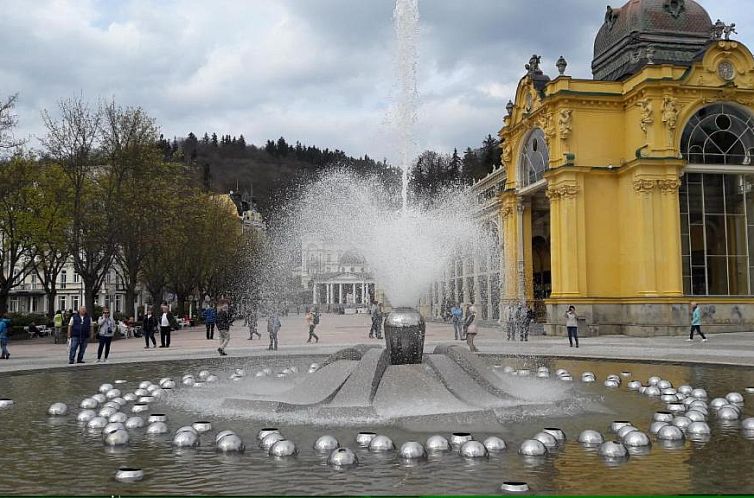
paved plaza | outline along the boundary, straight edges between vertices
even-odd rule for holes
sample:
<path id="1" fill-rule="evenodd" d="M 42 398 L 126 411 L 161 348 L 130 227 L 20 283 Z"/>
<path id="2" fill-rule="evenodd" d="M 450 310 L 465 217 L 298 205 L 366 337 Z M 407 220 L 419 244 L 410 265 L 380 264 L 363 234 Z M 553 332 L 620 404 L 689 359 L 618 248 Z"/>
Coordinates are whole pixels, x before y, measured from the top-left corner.
<path id="1" fill-rule="evenodd" d="M 623 336 L 582 337 L 579 349 L 569 347 L 567 339 L 563 337 L 533 336 L 526 342 L 508 342 L 500 327 L 481 327 L 476 342 L 482 354 L 527 355 L 540 355 L 579 358 L 604 358 L 632 360 L 691 362 L 754 366 L 754 332 L 708 335 L 709 341 L 703 344 L 698 338 L 693 342 L 686 342 L 686 337 L 667 337 L 639 338 Z M 268 338 L 264 321 L 260 321 L 259 329 L 263 336 L 262 340 L 248 340 L 248 328 L 235 325 L 231 331 L 232 338 L 228 348 L 229 358 L 254 355 L 307 354 L 329 354 L 348 346 L 365 343 L 383 344 L 385 342 L 367 338 L 371 319 L 365 315 L 337 315 L 323 314 L 316 332 L 320 338 L 319 344 L 307 344 L 307 329 L 302 313 L 280 318 L 283 324 L 279 334 L 280 346 L 277 352 L 267 351 Z M 197 358 L 218 358 L 219 335 L 216 330 L 214 342 L 206 340 L 204 326 L 188 328 L 173 332 L 171 347 L 145 350 L 143 338 L 121 339 L 113 342 L 109 363 L 162 361 Z M 0 372 L 4 372 L 56 367 L 80 368 L 68 365 L 65 344 L 55 344 L 48 338 L 12 342 L 9 346 L 12 359 L 0 361 Z M 431 352 L 437 344 L 453 342 L 452 324 L 429 322 L 424 351 Z M 88 366 L 96 365 L 97 341 L 89 344 L 85 360 Z"/>

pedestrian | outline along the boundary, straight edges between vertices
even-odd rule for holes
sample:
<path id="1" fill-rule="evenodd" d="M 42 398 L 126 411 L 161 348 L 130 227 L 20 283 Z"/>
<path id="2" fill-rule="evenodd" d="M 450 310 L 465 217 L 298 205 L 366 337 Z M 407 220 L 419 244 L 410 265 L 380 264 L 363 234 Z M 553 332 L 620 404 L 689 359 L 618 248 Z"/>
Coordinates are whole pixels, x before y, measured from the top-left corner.
<path id="1" fill-rule="evenodd" d="M 258 321 L 257 312 L 254 306 L 250 306 L 247 311 L 245 319 L 245 325 L 247 325 L 249 330 L 249 336 L 248 340 L 253 340 L 254 335 L 257 335 L 261 341 L 262 335 L 258 331 Z"/>
<path id="2" fill-rule="evenodd" d="M 217 327 L 220 335 L 221 343 L 217 350 L 221 356 L 226 356 L 227 354 L 225 350 L 230 340 L 230 328 L 233 322 L 233 318 L 229 309 L 229 302 L 223 299 L 220 303 L 220 308 L 217 314 Z"/>
<path id="3" fill-rule="evenodd" d="M 313 337 L 318 344 L 319 337 L 314 333 L 316 327 L 315 320 L 315 315 L 312 309 L 307 308 L 307 310 L 304 319 L 307 325 L 309 335 L 308 338 L 307 343 L 311 343 Z"/>
<path id="4" fill-rule="evenodd" d="M 372 320 L 369 337 L 372 338 L 382 339 L 382 327 L 384 315 L 383 308 L 382 304 L 375 302 L 373 308 L 371 320 Z"/>
<path id="5" fill-rule="evenodd" d="M 460 303 L 453 305 L 450 311 L 451 316 L 454 329 L 454 340 L 460 340 L 463 336 L 463 311 L 461 307 Z"/>
<path id="6" fill-rule="evenodd" d="M 690 304 L 691 312 L 691 320 L 690 335 L 686 342 L 692 342 L 695 330 L 702 338 L 702 342 L 707 342 L 707 339 L 705 335 L 701 330 L 701 310 L 695 301 Z"/>
<path id="7" fill-rule="evenodd" d="M 148 305 L 146 311 L 142 324 L 143 333 L 145 341 L 145 349 L 150 349 L 150 340 L 153 347 L 156 348 L 156 342 L 155 335 L 158 325 L 158 321 L 153 312 L 153 306 Z"/>
<path id="8" fill-rule="evenodd" d="M 462 335 L 463 333 L 461 340 L 465 340 L 468 338 L 466 337 L 467 331 L 467 322 L 470 315 L 471 314 L 470 309 L 473 306 L 470 304 L 466 304 L 464 310 L 464 323 L 462 329 Z"/>
<path id="9" fill-rule="evenodd" d="M 214 303 L 210 303 L 210 304 L 207 308 L 203 310 L 202 315 L 205 323 L 206 329 L 206 339 L 211 341 L 214 337 L 214 331 L 216 323 L 217 317 L 217 312 Z"/>
<path id="10" fill-rule="evenodd" d="M 522 329 L 522 333 L 521 340 L 528 342 L 528 337 L 531 323 L 534 321 L 535 315 L 533 309 L 527 304 L 524 308 L 524 313 Z"/>
<path id="11" fill-rule="evenodd" d="M 81 306 L 76 314 L 72 316 L 68 324 L 68 329 L 67 336 L 70 342 L 69 353 L 69 364 L 73 364 L 75 359 L 77 363 L 85 363 L 83 359 L 92 327 L 91 317 L 87 314 L 87 310 L 86 306 Z"/>
<path id="12" fill-rule="evenodd" d="M 505 310 L 506 320 L 506 337 L 508 341 L 513 340 L 515 341 L 515 330 L 516 326 L 515 321 L 515 314 L 513 304 L 507 305 Z"/>
<path id="13" fill-rule="evenodd" d="M 277 312 L 271 312 L 268 317 L 267 328 L 270 339 L 269 350 L 278 350 L 278 333 L 281 327 L 281 323 L 278 316 Z"/>
<path id="14" fill-rule="evenodd" d="M 54 343 L 57 344 L 62 341 L 62 331 L 64 320 L 63 314 L 62 310 L 57 310 L 57 311 L 53 318 L 54 332 Z"/>
<path id="15" fill-rule="evenodd" d="M 579 348 L 578 333 L 578 327 L 577 316 L 575 311 L 575 307 L 571 304 L 565 314 L 566 320 L 566 324 L 570 347 L 573 347 L 575 341 L 576 348 Z"/>
<path id="16" fill-rule="evenodd" d="M 178 324 L 172 313 L 171 313 L 166 301 L 163 301 L 161 305 L 161 316 L 159 320 L 160 330 L 161 344 L 160 348 L 169 348 L 171 340 L 171 331 L 178 329 Z"/>
<path id="17" fill-rule="evenodd" d="M 471 352 L 479 352 L 474 343 L 474 340 L 478 332 L 478 325 L 476 320 L 476 307 L 472 305 L 468 307 L 467 311 L 467 315 L 465 321 L 465 328 L 466 340 L 468 345 Z"/>
<path id="18" fill-rule="evenodd" d="M 11 320 L 7 318 L 0 315 L 0 359 L 9 359 L 10 355 L 7 346 L 9 341 L 9 337 L 10 327 Z"/>
<path id="19" fill-rule="evenodd" d="M 112 339 L 115 333 L 116 327 L 115 321 L 111 318 L 109 309 L 104 307 L 103 313 L 98 320 L 97 336 L 99 343 L 97 355 L 97 363 L 102 362 L 102 354 L 104 348 L 104 362 L 107 362 L 109 355 Z"/>

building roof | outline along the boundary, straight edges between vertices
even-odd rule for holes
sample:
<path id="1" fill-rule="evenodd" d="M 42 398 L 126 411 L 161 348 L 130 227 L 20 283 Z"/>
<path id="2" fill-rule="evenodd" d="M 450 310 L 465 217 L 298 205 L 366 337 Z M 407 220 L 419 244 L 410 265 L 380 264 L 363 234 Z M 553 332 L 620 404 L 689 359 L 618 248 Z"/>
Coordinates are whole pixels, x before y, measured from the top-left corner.
<path id="1" fill-rule="evenodd" d="M 595 39 L 592 66 L 594 80 L 620 80 L 635 73 L 644 65 L 652 63 L 659 64 L 668 63 L 688 66 L 699 51 L 704 49 L 711 37 L 713 24 L 706 10 L 694 0 L 630 0 L 620 8 L 607 7 L 604 21 Z"/>

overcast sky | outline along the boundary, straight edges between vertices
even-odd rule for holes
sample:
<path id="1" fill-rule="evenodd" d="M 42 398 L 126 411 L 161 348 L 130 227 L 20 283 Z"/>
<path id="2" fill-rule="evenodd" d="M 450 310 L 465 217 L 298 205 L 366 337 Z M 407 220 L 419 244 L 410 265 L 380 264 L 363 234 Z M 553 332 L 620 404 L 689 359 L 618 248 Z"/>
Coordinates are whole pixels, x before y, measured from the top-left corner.
<path id="1" fill-rule="evenodd" d="M 351 155 L 396 158 L 387 117 L 394 86 L 393 56 L 395 45 L 391 0 L 77 0 L 0 0 L 0 96 L 18 92 L 19 136 L 36 136 L 42 133 L 40 110 L 54 108 L 59 99 L 81 94 L 89 101 L 113 97 L 121 104 L 142 106 L 155 117 L 167 137 L 209 133 L 244 135 L 248 142 L 259 143 L 275 137 L 344 150 Z M 561 54 L 568 60 L 567 74 L 589 79 L 593 38 L 603 20 L 606 0 L 419 0 L 420 16 L 418 88 L 421 100 L 417 137 L 418 147 L 445 151 L 479 145 L 483 137 L 500 129 L 506 101 L 510 98 L 532 52 L 542 55 L 543 69 L 551 75 L 558 74 L 553 64 Z M 737 23 L 738 38 L 754 50 L 754 11 L 751 0 L 701 0 L 712 18 Z"/>

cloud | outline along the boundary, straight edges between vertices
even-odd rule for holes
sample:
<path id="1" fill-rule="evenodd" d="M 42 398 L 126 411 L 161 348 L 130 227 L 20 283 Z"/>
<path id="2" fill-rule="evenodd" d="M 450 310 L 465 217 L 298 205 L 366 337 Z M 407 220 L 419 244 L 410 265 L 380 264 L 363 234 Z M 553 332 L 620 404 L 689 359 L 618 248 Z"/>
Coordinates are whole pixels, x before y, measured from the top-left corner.
<path id="1" fill-rule="evenodd" d="M 39 111 L 54 108 L 57 100 L 81 94 L 92 101 L 114 97 L 121 104 L 142 106 L 158 120 L 166 136 L 208 132 L 244 134 L 248 141 L 259 143 L 278 136 L 361 155 L 396 160 L 396 148 L 386 118 L 394 87 L 393 64 L 394 37 L 391 1 L 305 0 L 202 1 L 198 0 L 67 0 L 5 0 L 0 25 L 0 94 L 19 93 L 20 136 L 44 134 Z M 547 1 L 511 0 L 420 0 L 420 23 L 418 81 L 421 104 L 416 133 L 417 148 L 450 151 L 480 144 L 483 137 L 499 129 L 506 104 L 524 71 L 523 65 L 532 53 L 543 54 L 543 69 L 554 75 L 554 62 L 561 54 L 569 61 L 568 74 L 589 79 L 593 38 L 603 20 L 603 7 L 592 0 Z M 754 13 L 735 0 L 704 0 L 711 17 L 737 22 L 740 40 L 754 48 L 754 38 L 747 27 L 754 26 Z"/>

